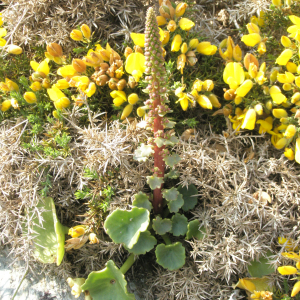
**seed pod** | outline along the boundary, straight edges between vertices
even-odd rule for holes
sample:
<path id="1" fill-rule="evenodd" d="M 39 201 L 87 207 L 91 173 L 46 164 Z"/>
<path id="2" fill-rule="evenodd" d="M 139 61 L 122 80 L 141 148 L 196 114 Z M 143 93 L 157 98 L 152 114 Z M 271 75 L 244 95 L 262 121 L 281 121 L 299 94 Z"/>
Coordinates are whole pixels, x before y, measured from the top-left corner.
<path id="1" fill-rule="evenodd" d="M 6 51 L 7 51 L 7 53 L 11 54 L 18 55 L 22 53 L 22 48 L 18 46 L 14 45 L 9 45 Z"/>
<path id="2" fill-rule="evenodd" d="M 73 59 L 72 61 L 72 65 L 75 70 L 80 73 L 85 72 L 86 70 L 86 64 L 80 59 Z"/>
<path id="3" fill-rule="evenodd" d="M 103 86 L 109 81 L 109 77 L 106 75 L 100 75 L 96 80 L 96 84 L 99 86 Z"/>
<path id="4" fill-rule="evenodd" d="M 132 52 L 133 54 L 133 52 L 132 48 L 128 47 L 126 47 L 124 52 L 124 56 L 127 58 Z"/>
<path id="5" fill-rule="evenodd" d="M 122 90 L 126 87 L 127 83 L 125 79 L 121 79 L 117 84 L 117 88 L 118 90 Z"/>
<path id="6" fill-rule="evenodd" d="M 119 81 L 119 79 L 113 78 L 111 78 L 108 82 L 108 84 L 109 88 L 113 90 L 117 90 L 117 84 Z"/>
<path id="7" fill-rule="evenodd" d="M 61 57 L 63 54 L 62 48 L 59 44 L 55 43 L 49 43 L 47 46 L 47 52 L 54 57 Z"/>
<path id="8" fill-rule="evenodd" d="M 137 87 L 137 82 L 135 80 L 133 76 L 129 76 L 128 79 L 128 83 L 129 87 L 133 89 L 136 85 Z"/>
<path id="9" fill-rule="evenodd" d="M 100 66 L 101 70 L 107 71 L 109 67 L 109 64 L 105 63 L 101 63 Z"/>
<path id="10" fill-rule="evenodd" d="M 140 46 L 136 45 L 134 46 L 134 50 L 137 54 L 138 53 L 144 54 L 144 52 L 142 48 Z"/>
<path id="11" fill-rule="evenodd" d="M 224 99 L 229 101 L 234 99 L 235 97 L 235 90 L 233 89 L 228 89 L 230 90 L 226 90 L 226 92 L 224 94 Z"/>
<path id="12" fill-rule="evenodd" d="M 112 66 L 106 71 L 106 74 L 111 77 L 114 77 L 115 76 L 115 72 L 113 71 L 115 71 Z"/>

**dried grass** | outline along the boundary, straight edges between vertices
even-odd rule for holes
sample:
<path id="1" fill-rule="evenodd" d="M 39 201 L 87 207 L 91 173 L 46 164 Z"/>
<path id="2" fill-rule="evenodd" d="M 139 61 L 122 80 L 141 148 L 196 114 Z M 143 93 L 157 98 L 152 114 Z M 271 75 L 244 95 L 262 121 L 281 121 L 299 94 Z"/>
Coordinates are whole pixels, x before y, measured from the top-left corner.
<path id="1" fill-rule="evenodd" d="M 208 130 L 197 133 L 195 137 L 187 141 L 182 141 L 173 149 L 183 158 L 177 167 L 180 172 L 180 184 L 195 184 L 199 192 L 199 201 L 191 219 L 198 219 L 209 235 L 201 241 L 196 240 L 185 244 L 188 257 L 186 265 L 180 270 L 171 272 L 158 268 L 153 277 L 148 276 L 148 299 L 230 299 L 241 299 L 238 292 L 233 293 L 230 285 L 242 277 L 247 276 L 247 266 L 251 260 L 265 254 L 269 250 L 275 253 L 273 263 L 276 267 L 285 261 L 279 255 L 283 250 L 277 243 L 278 235 L 299 239 L 299 194 L 300 166 L 287 161 L 279 151 L 273 151 L 268 138 L 244 135 L 240 136 L 229 130 L 229 136 L 217 135 Z M 19 120 L 17 124 L 7 121 L 1 128 L 1 149 L 0 192 L 1 209 L 0 216 L 2 242 L 9 243 L 16 258 L 30 261 L 30 267 L 34 269 L 40 265 L 33 262 L 30 254 L 32 250 L 30 242 L 32 232 L 21 235 L 22 229 L 21 222 L 28 221 L 23 211 L 35 205 L 38 200 L 46 166 L 51 166 L 48 172 L 52 174 L 53 187 L 50 193 L 54 198 L 61 221 L 66 225 L 74 225 L 74 221 L 82 221 L 86 208 L 79 205 L 74 196 L 75 191 L 82 188 L 86 182 L 82 175 L 86 166 L 101 173 L 119 167 L 117 192 L 109 208 L 113 211 L 116 207 L 129 208 L 133 194 L 140 190 L 149 191 L 145 185 L 145 178 L 150 172 L 152 161 L 140 164 L 132 160 L 132 154 L 139 142 L 144 142 L 148 134 L 145 130 L 137 128 L 135 121 L 125 126 L 116 121 L 109 125 L 99 120 L 101 115 L 91 115 L 92 125 L 88 128 L 80 129 L 76 123 L 81 110 L 74 110 L 65 117 L 73 139 L 70 146 L 72 152 L 68 158 L 47 159 L 25 151 L 20 144 L 20 136 L 28 125 L 26 121 Z M 49 268 L 64 277 L 72 275 L 83 277 L 93 270 L 102 269 L 107 259 L 114 259 L 119 265 L 123 259 L 123 250 L 109 241 L 103 231 L 99 233 L 102 241 L 99 245 L 86 245 L 80 249 L 67 254 L 62 265 L 57 269 L 54 265 Z M 266 205 L 252 195 L 258 191 L 265 191 L 271 196 L 272 202 Z M 282 280 L 275 274 L 271 279 L 278 285 Z"/>

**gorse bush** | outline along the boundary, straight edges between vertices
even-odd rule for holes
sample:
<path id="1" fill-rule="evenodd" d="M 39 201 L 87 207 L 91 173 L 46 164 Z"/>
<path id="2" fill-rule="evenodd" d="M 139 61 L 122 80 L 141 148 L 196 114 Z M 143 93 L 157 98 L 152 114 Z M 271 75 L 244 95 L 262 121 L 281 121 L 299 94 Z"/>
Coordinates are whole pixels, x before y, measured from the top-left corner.
<path id="1" fill-rule="evenodd" d="M 52 243 L 45 245 L 39 236 L 35 254 L 40 261 L 61 263 L 65 252 L 81 248 L 89 240 L 91 245 L 99 243 L 98 228 L 104 229 L 110 239 L 131 253 L 120 269 L 110 259 L 103 270 L 91 272 L 87 278 L 67 279 L 76 298 L 84 291 L 86 299 L 134 299 L 134 295 L 127 292 L 125 275 L 138 256 L 154 250 L 157 264 L 170 271 L 176 270 L 185 266 L 187 241 L 193 239 L 204 239 L 207 233 L 198 220 L 188 221 L 188 214 L 197 204 L 197 189 L 193 184 L 173 186 L 180 175 L 176 168 L 182 157 L 171 150 L 179 141 L 175 133 L 179 123 L 196 128 L 199 121 L 187 115 L 192 111 L 200 112 L 211 111 L 210 116 L 222 115 L 231 123 L 236 135 L 241 134 L 247 130 L 256 130 L 261 135 L 269 134 L 272 145 L 283 152 L 288 160 L 300 162 L 300 67 L 299 63 L 300 19 L 292 10 L 299 11 L 298 2 L 274 0 L 270 12 L 260 12 L 257 16 L 253 16 L 243 29 L 244 35 L 236 42 L 230 35 L 217 47 L 193 30 L 195 22 L 186 16 L 188 4 L 182 2 L 176 5 L 168 0 L 159 0 L 159 16 L 155 15 L 153 8 L 147 10 L 145 33 L 130 33 L 133 43 L 124 45 L 123 53 L 113 49 L 109 43 L 98 41 L 87 24 L 81 24 L 70 33 L 70 38 L 79 43 L 72 53 L 65 53 L 59 43 L 49 43 L 43 51 L 28 59 L 20 46 L 6 45 L 4 28 L 0 28 L 0 45 L 16 68 L 18 74 L 10 74 L 6 65 L 2 68 L 0 108 L 2 121 L 14 117 L 24 117 L 31 127 L 22 134 L 23 148 L 48 158 L 67 157 L 72 151 L 69 145 L 72 137 L 64 122 L 66 110 L 81 111 L 79 125 L 88 126 L 91 122 L 91 112 L 106 112 L 106 119 L 130 122 L 134 118 L 140 118 L 139 126 L 149 130 L 149 135 L 135 150 L 133 157 L 137 164 L 149 160 L 153 165 L 147 177 L 149 193 L 139 192 L 134 197 L 131 210 L 116 209 L 109 213 L 109 206 L 117 191 L 112 185 L 117 168 L 105 179 L 86 167 L 84 175 L 88 183 L 83 189 L 75 191 L 75 198 L 79 201 L 87 200 L 90 212 L 84 216 L 90 221 L 67 229 L 57 219 L 53 199 L 48 197 L 48 175 L 42 195 L 49 210 L 43 213 L 43 217 L 48 223 L 46 236 L 51 237 Z M 273 299 L 274 289 L 263 276 L 274 272 L 274 268 L 267 268 L 267 261 L 252 261 L 248 269 L 251 276 L 260 278 L 241 278 L 236 286 L 245 290 L 251 299 Z M 280 41 L 269 37 L 267 27 L 272 13 L 285 20 L 289 35 L 280 36 Z M 277 269 L 283 275 L 298 274 L 299 256 L 295 253 L 284 255 L 297 261 L 296 267 L 287 266 Z M 101 192 L 96 195 L 91 195 L 91 188 L 97 181 L 101 181 Z M 35 137 L 44 133 L 43 143 L 35 143 Z M 298 281 L 292 292 L 292 298 L 300 291 Z M 261 275 L 258 264 L 263 264 L 268 270 Z M 276 57 L 267 51 L 276 45 Z M 66 233 L 71 236 L 63 247 Z M 18 63 L 27 65 L 18 70 Z"/>

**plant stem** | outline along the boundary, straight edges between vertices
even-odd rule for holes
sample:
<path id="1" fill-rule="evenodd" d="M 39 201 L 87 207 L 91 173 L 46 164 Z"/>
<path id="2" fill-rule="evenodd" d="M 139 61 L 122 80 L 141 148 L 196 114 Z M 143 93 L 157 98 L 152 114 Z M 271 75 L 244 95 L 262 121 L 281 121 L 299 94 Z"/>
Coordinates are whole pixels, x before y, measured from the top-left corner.
<path id="1" fill-rule="evenodd" d="M 166 234 L 165 234 L 161 236 L 163 239 L 166 245 L 170 245 L 171 243 L 171 241 L 168 235 Z"/>
<path id="2" fill-rule="evenodd" d="M 123 272 L 121 273 L 125 275 L 126 273 L 131 267 L 135 261 L 134 255 L 135 254 L 131 253 L 120 269 L 121 272 Z"/>

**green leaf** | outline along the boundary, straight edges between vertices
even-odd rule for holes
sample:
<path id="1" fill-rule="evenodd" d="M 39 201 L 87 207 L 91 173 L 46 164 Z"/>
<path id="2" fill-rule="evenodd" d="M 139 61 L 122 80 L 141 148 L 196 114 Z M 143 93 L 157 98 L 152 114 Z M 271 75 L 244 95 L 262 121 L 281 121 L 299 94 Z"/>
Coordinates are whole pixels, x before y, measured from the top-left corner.
<path id="1" fill-rule="evenodd" d="M 177 213 L 171 218 L 172 224 L 172 228 L 171 232 L 172 232 L 174 236 L 178 236 L 183 235 L 187 232 L 187 228 L 188 222 L 186 217 L 185 216 L 178 213 Z"/>
<path id="2" fill-rule="evenodd" d="M 176 188 L 172 187 L 171 189 L 164 189 L 162 192 L 163 197 L 168 201 L 172 201 L 177 200 L 177 198 L 179 194 L 178 190 Z"/>
<path id="3" fill-rule="evenodd" d="M 250 265 L 248 265 L 248 271 L 252 277 L 258 277 L 260 278 L 264 276 L 269 275 L 275 272 L 275 268 L 270 265 L 269 263 L 271 259 L 270 257 L 274 254 L 270 251 L 269 250 L 266 254 L 266 257 L 260 257 L 259 261 L 255 260 L 251 261 Z"/>
<path id="4" fill-rule="evenodd" d="M 137 243 L 130 249 L 129 250 L 126 246 L 125 248 L 131 253 L 133 253 L 136 255 L 145 254 L 149 251 L 152 250 L 157 243 L 157 241 L 155 237 L 151 235 L 152 234 L 148 231 L 144 231 L 146 232 L 141 232 L 140 236 Z"/>
<path id="5" fill-rule="evenodd" d="M 165 180 L 166 178 L 175 179 L 179 177 L 180 175 L 180 173 L 176 170 L 171 170 L 170 172 L 164 175 Z"/>
<path id="6" fill-rule="evenodd" d="M 169 245 L 161 244 L 157 246 L 155 252 L 157 260 L 156 260 L 158 264 L 171 271 L 176 270 L 182 267 L 185 263 L 185 249 L 180 242 L 176 242 L 176 243 Z"/>
<path id="7" fill-rule="evenodd" d="M 172 168 L 175 164 L 177 164 L 181 159 L 179 155 L 175 153 L 174 153 L 170 156 L 168 156 L 164 158 L 164 160 L 166 164 L 167 165 Z"/>
<path id="8" fill-rule="evenodd" d="M 133 294 L 129 294 L 127 290 L 127 283 L 124 276 L 121 271 L 117 268 L 112 260 L 109 260 L 106 265 L 105 269 L 98 271 L 91 272 L 88 277 L 84 284 L 81 286 L 82 290 L 88 291 L 91 296 L 93 300 L 135 300 L 135 296 Z"/>
<path id="9" fill-rule="evenodd" d="M 176 200 L 172 201 L 168 201 L 168 207 L 171 213 L 177 213 L 182 206 L 183 206 L 184 202 L 182 195 L 179 193 Z"/>
<path id="10" fill-rule="evenodd" d="M 51 197 L 46 197 L 37 204 L 37 208 L 43 208 L 44 211 L 40 214 L 43 219 L 43 228 L 39 225 L 39 221 L 37 216 L 32 219 L 32 230 L 38 234 L 33 240 L 35 248 L 34 255 L 38 260 L 44 263 L 57 263 L 57 266 L 61 264 L 65 251 L 64 244 L 65 240 L 65 236 L 68 232 L 68 228 L 62 225 L 57 218 L 56 213 L 54 202 Z M 29 211 L 29 214 L 32 215 L 33 211 Z"/>
<path id="11" fill-rule="evenodd" d="M 179 139 L 175 136 L 174 135 L 170 137 L 169 142 L 173 144 L 171 145 L 177 144 L 179 141 Z"/>
<path id="12" fill-rule="evenodd" d="M 148 210 L 144 208 L 133 207 L 131 211 L 117 209 L 108 216 L 104 224 L 104 227 L 107 233 L 110 237 L 115 243 L 123 243 L 127 248 L 131 249 L 137 242 L 139 238 L 141 232 L 146 231 L 149 224 L 149 216 L 150 214 Z"/>
<path id="13" fill-rule="evenodd" d="M 169 120 L 168 121 L 168 122 L 165 126 L 165 127 L 170 129 L 174 127 L 176 124 L 177 123 Z"/>
<path id="14" fill-rule="evenodd" d="M 268 277 L 263 277 L 261 278 L 245 278 L 239 279 L 239 282 L 235 285 L 233 285 L 234 290 L 236 287 L 246 290 L 250 300 L 250 294 L 252 294 L 254 290 L 257 291 L 272 291 L 274 286 L 270 285 L 269 286 L 270 280 Z M 252 286 L 253 288 L 250 287 Z"/>
<path id="15" fill-rule="evenodd" d="M 154 139 L 154 141 L 159 148 L 161 148 L 164 144 L 165 146 L 165 142 L 166 140 L 164 138 L 158 137 Z"/>
<path id="16" fill-rule="evenodd" d="M 153 229 L 158 233 L 156 234 L 162 235 L 168 232 L 172 229 L 172 221 L 169 219 L 162 219 L 161 217 L 157 216 L 156 219 L 153 220 L 153 224 L 152 225 Z"/>
<path id="17" fill-rule="evenodd" d="M 190 240 L 188 239 L 194 238 L 199 240 L 203 239 L 206 235 L 205 233 L 206 233 L 205 227 L 203 226 L 199 229 L 200 224 L 199 220 L 194 220 L 188 223 L 188 230 L 185 239 Z"/>
<path id="18" fill-rule="evenodd" d="M 186 211 L 193 209 L 196 205 L 198 200 L 196 195 L 198 194 L 198 191 L 196 187 L 192 184 L 191 184 L 187 186 L 189 187 L 184 187 L 180 186 L 176 189 L 182 194 L 184 200 L 184 204 L 182 207 L 183 210 Z"/>
<path id="19" fill-rule="evenodd" d="M 151 176 L 147 176 L 147 182 L 152 190 L 155 190 L 156 188 L 160 188 L 163 183 L 164 182 L 163 177 Z"/>
<path id="20" fill-rule="evenodd" d="M 145 209 L 149 210 L 150 213 L 152 209 L 153 208 L 151 202 L 149 201 L 149 197 L 144 193 L 143 192 L 139 192 L 139 193 L 134 195 L 135 199 L 133 202 L 133 206 L 141 208 L 145 208 Z"/>
<path id="21" fill-rule="evenodd" d="M 150 145 L 145 145 L 143 142 L 135 151 L 133 158 L 135 160 L 140 161 L 138 162 L 145 161 L 146 161 L 150 155 L 154 153 L 154 151 Z"/>

